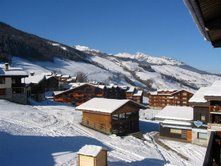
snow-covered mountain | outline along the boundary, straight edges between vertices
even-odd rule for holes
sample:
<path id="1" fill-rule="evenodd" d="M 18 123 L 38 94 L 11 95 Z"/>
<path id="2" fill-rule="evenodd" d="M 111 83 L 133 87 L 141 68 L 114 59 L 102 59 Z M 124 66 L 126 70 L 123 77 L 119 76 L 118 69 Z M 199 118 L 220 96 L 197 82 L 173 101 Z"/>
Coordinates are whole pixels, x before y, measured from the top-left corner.
<path id="1" fill-rule="evenodd" d="M 113 55 L 94 49 L 90 49 L 89 47 L 78 45 L 71 47 L 61 43 L 42 38 L 32 34 L 27 33 L 0 22 L 0 63 L 7 61 L 11 62 L 11 65 L 23 67 L 26 71 L 33 71 L 37 73 L 52 71 L 63 74 L 68 74 L 72 76 L 75 76 L 77 72 L 83 72 L 87 75 L 89 80 L 107 83 L 127 84 L 141 87 L 147 90 L 163 89 L 168 88 L 183 88 L 191 90 L 197 89 L 203 86 L 207 86 L 211 84 L 216 80 L 221 80 L 221 75 L 213 74 L 199 70 L 177 60 L 166 57 L 157 57 L 139 53 L 133 55 L 128 53 L 121 53 Z"/>
<path id="2" fill-rule="evenodd" d="M 171 58 L 165 57 L 156 57 L 148 55 L 142 53 L 138 53 L 133 55 L 128 53 L 121 53 L 114 55 L 109 55 L 100 51 L 92 49 L 85 47 L 88 49 L 82 50 L 89 55 L 93 55 L 90 60 L 97 63 L 102 68 L 123 78 L 124 78 L 124 81 L 140 86 L 145 87 L 150 90 L 156 89 L 175 88 L 197 89 L 203 86 L 209 85 L 216 80 L 220 80 L 221 76 L 196 69 L 184 63 Z M 78 49 L 79 46 L 74 48 Z"/>

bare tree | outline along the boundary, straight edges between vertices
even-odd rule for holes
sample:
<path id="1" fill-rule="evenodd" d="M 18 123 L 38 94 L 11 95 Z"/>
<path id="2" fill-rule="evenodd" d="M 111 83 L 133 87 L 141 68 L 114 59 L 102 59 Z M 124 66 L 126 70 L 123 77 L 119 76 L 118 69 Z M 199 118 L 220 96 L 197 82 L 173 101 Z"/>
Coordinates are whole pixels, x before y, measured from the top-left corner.
<path id="1" fill-rule="evenodd" d="M 82 72 L 78 72 L 76 78 L 76 82 L 87 82 L 88 78 L 87 80 L 87 75 L 86 74 Z"/>

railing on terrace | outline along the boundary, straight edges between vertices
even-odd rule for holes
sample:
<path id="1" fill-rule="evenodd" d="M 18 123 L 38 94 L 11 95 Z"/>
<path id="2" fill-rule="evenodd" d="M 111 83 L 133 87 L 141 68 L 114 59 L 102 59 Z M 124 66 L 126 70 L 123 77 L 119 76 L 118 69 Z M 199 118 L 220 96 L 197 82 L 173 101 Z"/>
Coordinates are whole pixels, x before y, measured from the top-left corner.
<path id="1" fill-rule="evenodd" d="M 221 106 L 209 106 L 209 111 L 212 112 L 221 112 Z"/>

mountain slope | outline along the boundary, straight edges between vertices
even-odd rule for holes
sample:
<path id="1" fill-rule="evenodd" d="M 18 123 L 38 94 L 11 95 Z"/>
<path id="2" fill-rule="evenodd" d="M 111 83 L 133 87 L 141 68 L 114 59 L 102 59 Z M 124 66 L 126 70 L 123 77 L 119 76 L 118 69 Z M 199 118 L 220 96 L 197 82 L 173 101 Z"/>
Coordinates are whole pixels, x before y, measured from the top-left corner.
<path id="1" fill-rule="evenodd" d="M 155 57 L 140 53 L 133 55 L 126 53 L 121 53 L 114 55 L 110 55 L 94 49 L 91 49 L 85 46 L 78 46 L 71 47 L 60 43 L 45 39 L 39 37 L 16 29 L 6 24 L 0 22 L 0 63 L 6 61 L 10 61 L 12 65 L 22 67 L 29 72 L 32 71 L 39 73 L 51 71 L 55 71 L 62 74 L 68 74 L 72 76 L 75 76 L 77 72 L 83 72 L 87 75 L 89 80 L 107 83 L 113 83 L 137 86 L 147 90 L 153 90 L 165 88 L 183 88 L 193 90 L 212 84 L 216 80 L 221 80 L 221 76 L 205 72 L 194 68 L 182 62 L 166 57 Z"/>
<path id="2" fill-rule="evenodd" d="M 4 23 L 0 22 L 0 60 L 10 61 L 12 56 L 17 56 L 28 59 L 33 60 L 47 60 L 52 61 L 54 57 L 66 58 L 71 59 L 77 61 L 85 61 L 85 54 L 80 51 L 68 46 L 49 40 L 41 38 L 35 35 L 29 34 L 27 33 L 14 28 Z"/>
<path id="3" fill-rule="evenodd" d="M 91 50 L 88 48 L 81 47 L 81 51 L 85 51 L 85 53 L 92 55 L 91 57 L 92 61 L 94 61 L 102 65 L 107 69 L 111 71 L 118 72 L 125 75 L 129 78 L 133 78 L 141 83 L 146 85 L 147 89 L 151 90 L 155 89 L 168 88 L 184 88 L 192 90 L 200 88 L 200 87 L 209 85 L 216 80 L 220 80 L 221 78 L 219 75 L 213 74 L 203 71 L 194 68 L 182 62 L 175 60 L 171 58 L 163 57 L 155 57 L 147 55 L 140 53 L 133 55 L 126 53 L 118 54 L 114 55 L 108 55 L 100 52 L 96 50 Z"/>

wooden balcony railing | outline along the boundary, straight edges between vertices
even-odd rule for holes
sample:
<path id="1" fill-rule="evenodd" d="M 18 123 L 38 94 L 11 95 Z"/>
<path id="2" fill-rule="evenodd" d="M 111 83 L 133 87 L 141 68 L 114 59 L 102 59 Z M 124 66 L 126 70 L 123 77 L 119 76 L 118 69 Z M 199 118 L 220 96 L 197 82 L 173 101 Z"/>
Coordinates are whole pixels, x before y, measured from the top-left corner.
<path id="1" fill-rule="evenodd" d="M 221 112 L 221 106 L 209 106 L 209 111 L 212 112 Z"/>

